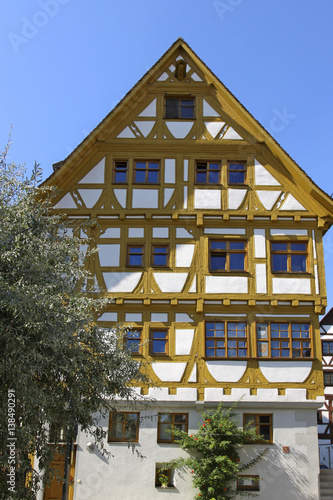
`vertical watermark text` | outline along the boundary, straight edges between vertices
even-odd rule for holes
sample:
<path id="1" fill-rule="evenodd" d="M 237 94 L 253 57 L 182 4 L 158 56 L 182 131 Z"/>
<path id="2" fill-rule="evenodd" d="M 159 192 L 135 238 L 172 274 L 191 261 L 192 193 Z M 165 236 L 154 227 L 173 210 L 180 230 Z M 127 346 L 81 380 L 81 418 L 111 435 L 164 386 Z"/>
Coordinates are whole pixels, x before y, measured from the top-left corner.
<path id="1" fill-rule="evenodd" d="M 14 390 L 8 390 L 7 413 L 8 424 L 7 443 L 8 466 L 7 479 L 8 491 L 11 493 L 15 493 L 16 481 L 16 476 L 15 472 L 16 468 L 16 399 Z"/>

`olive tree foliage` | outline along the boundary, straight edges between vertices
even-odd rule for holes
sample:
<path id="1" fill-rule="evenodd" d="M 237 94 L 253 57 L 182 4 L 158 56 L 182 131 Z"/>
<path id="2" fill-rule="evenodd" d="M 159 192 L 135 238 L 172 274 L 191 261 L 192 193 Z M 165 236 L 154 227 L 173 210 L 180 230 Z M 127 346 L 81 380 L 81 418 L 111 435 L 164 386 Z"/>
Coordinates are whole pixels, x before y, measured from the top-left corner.
<path id="1" fill-rule="evenodd" d="M 105 434 L 99 419 L 113 404 L 116 395 L 135 404 L 138 398 L 131 386 L 132 381 L 146 381 L 143 368 L 123 347 L 123 336 L 115 331 L 100 328 L 94 320 L 109 301 L 93 290 L 83 293 L 82 288 L 91 278 L 79 249 L 80 240 L 67 230 L 66 221 L 52 210 L 54 190 L 38 188 L 41 172 L 37 166 L 30 178 L 26 178 L 24 168 L 6 161 L 8 147 L 0 158 L 0 345 L 1 409 L 0 498 L 34 499 L 40 477 L 32 465 L 31 456 L 37 457 L 40 469 L 46 470 L 55 449 L 48 445 L 48 428 L 66 428 L 73 437 L 77 425 L 92 435 L 99 446 L 105 452 L 104 442 Z M 15 475 L 15 488 L 9 490 L 9 473 L 12 465 Z M 6 445 L 11 443 L 15 453 Z"/>

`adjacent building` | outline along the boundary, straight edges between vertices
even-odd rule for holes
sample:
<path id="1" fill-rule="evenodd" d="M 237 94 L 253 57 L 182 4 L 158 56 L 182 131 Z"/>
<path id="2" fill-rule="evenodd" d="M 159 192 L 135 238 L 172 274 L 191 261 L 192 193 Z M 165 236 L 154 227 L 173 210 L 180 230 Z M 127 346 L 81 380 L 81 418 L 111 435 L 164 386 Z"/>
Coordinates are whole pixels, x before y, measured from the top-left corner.
<path id="1" fill-rule="evenodd" d="M 183 40 L 179 38 L 99 125 L 55 170 L 46 183 L 57 185 L 61 193 L 55 207 L 70 220 L 95 222 L 87 230 L 80 229 L 80 238 L 91 237 L 99 251 L 88 262 L 96 284 L 114 300 L 99 319 L 103 326 L 127 325 L 129 329 L 127 341 L 137 359 L 148 360 L 152 386 L 136 387 L 141 394 L 154 399 L 149 409 L 137 407 L 135 411 L 119 400 L 119 413 L 111 412 L 104 424 L 108 431 L 108 446 L 114 457 L 107 461 L 94 446 L 89 436 L 78 434 L 73 499 L 78 500 L 158 499 L 163 491 L 157 472 L 162 464 L 181 453 L 170 431 L 172 425 L 192 433 L 196 432 L 202 410 L 216 407 L 222 400 L 227 405 L 238 401 L 239 425 L 254 420 L 258 434 L 265 437 L 266 443 L 255 443 L 245 447 L 244 462 L 267 446 L 269 451 L 263 460 L 247 473 L 254 477 L 238 481 L 238 489 L 256 490 L 261 499 L 294 498 L 318 499 L 318 472 L 317 410 L 324 402 L 319 319 L 327 306 L 322 239 L 333 221 L 333 202 L 290 157 L 231 93 Z M 191 500 L 195 494 L 189 473 L 169 470 L 167 496 Z M 146 458 L 141 461 L 127 449 L 128 437 Z"/>

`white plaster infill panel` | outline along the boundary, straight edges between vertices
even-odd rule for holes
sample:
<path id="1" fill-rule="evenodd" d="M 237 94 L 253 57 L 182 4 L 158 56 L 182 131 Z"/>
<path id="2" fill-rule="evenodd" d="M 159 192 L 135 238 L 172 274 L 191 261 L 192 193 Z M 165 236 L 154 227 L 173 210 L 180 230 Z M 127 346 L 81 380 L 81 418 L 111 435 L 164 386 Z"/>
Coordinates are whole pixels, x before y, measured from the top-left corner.
<path id="1" fill-rule="evenodd" d="M 266 210 L 271 210 L 281 193 L 281 191 L 276 191 L 260 190 L 256 190 L 256 194 L 258 195 L 259 199 L 263 205 Z"/>
<path id="2" fill-rule="evenodd" d="M 206 364 L 209 371 L 216 381 L 221 382 L 237 382 L 241 378 L 245 371 L 247 366 L 247 360 L 237 361 L 227 361 L 223 360 L 215 361 L 208 361 L 207 359 Z"/>
<path id="3" fill-rule="evenodd" d="M 177 388 L 177 394 L 173 395 L 168 393 L 168 388 L 163 387 L 161 388 L 159 387 L 155 388 L 153 387 L 148 389 L 148 397 L 150 397 L 157 401 L 178 401 L 183 402 L 188 401 L 195 402 L 197 399 L 197 388 Z"/>
<path id="4" fill-rule="evenodd" d="M 175 182 L 175 159 L 165 159 L 165 173 L 164 180 L 165 178 L 165 183 L 170 183 L 174 184 Z"/>
<path id="5" fill-rule="evenodd" d="M 159 287 L 163 293 L 177 292 L 181 292 L 184 286 L 188 273 L 154 273 L 154 277 Z"/>
<path id="6" fill-rule="evenodd" d="M 258 263 L 260 264 L 255 264 L 256 270 L 256 292 L 259 293 L 267 293 L 267 287 L 266 268 L 266 264 L 264 263 Z"/>
<path id="7" fill-rule="evenodd" d="M 231 127 L 229 127 L 229 128 L 223 137 L 223 139 L 236 140 L 243 140 L 243 138 Z"/>
<path id="8" fill-rule="evenodd" d="M 255 258 L 265 258 L 266 256 L 266 244 L 265 233 L 265 229 L 254 229 L 254 240 L 255 254 Z"/>
<path id="9" fill-rule="evenodd" d="M 120 244 L 103 244 L 97 246 L 99 251 L 98 250 L 99 259 L 101 267 L 112 266 L 117 267 L 119 266 L 120 248 Z"/>
<path id="10" fill-rule="evenodd" d="M 193 235 L 190 233 L 184 228 L 176 228 L 176 238 L 193 238 Z"/>
<path id="11" fill-rule="evenodd" d="M 98 319 L 98 321 L 109 321 L 116 322 L 118 318 L 118 314 L 113 312 L 104 312 Z"/>
<path id="12" fill-rule="evenodd" d="M 97 202 L 103 190 L 101 189 L 78 189 L 78 191 L 87 208 L 92 208 Z"/>
<path id="13" fill-rule="evenodd" d="M 301 210 L 305 211 L 307 209 L 290 194 L 287 197 L 280 210 L 286 210 L 290 211 L 295 210 Z"/>
<path id="14" fill-rule="evenodd" d="M 194 189 L 194 209 L 221 209 L 221 191 L 218 189 L 214 190 L 200 189 Z"/>
<path id="15" fill-rule="evenodd" d="M 103 232 L 100 236 L 100 238 L 106 238 L 119 239 L 120 237 L 120 228 L 107 228 L 104 233 Z"/>
<path id="16" fill-rule="evenodd" d="M 204 233 L 207 234 L 214 234 L 233 235 L 235 234 L 240 235 L 245 235 L 245 229 L 243 228 L 204 228 Z"/>
<path id="17" fill-rule="evenodd" d="M 152 234 L 153 238 L 169 238 L 169 228 L 167 227 L 153 227 Z"/>
<path id="18" fill-rule="evenodd" d="M 191 265 L 192 260 L 195 246 L 192 244 L 181 244 L 177 245 L 176 246 L 176 267 L 190 267 Z"/>
<path id="19" fill-rule="evenodd" d="M 272 278 L 273 290 L 273 294 L 311 294 L 311 283 L 310 279 L 306 278 L 307 279 L 295 278 L 292 277 L 288 278 Z"/>
<path id="20" fill-rule="evenodd" d="M 138 227 L 134 228 L 129 228 L 128 231 L 128 237 L 131 238 L 144 238 L 144 228 L 141 228 Z"/>
<path id="21" fill-rule="evenodd" d="M 206 276 L 206 293 L 248 293 L 248 278 L 241 276 Z"/>
<path id="22" fill-rule="evenodd" d="M 276 186 L 281 184 L 269 173 L 265 167 L 255 160 L 255 184 L 258 185 L 265 185 Z"/>
<path id="23" fill-rule="evenodd" d="M 142 322 L 142 313 L 125 313 L 125 321 L 128 322 Z"/>
<path id="24" fill-rule="evenodd" d="M 80 183 L 104 183 L 104 176 L 105 160 L 105 156 L 101 161 L 86 174 L 79 182 Z"/>
<path id="25" fill-rule="evenodd" d="M 168 322 L 168 313 L 152 313 L 151 316 L 151 322 Z"/>
<path id="26" fill-rule="evenodd" d="M 114 189 L 114 194 L 122 208 L 125 208 L 126 206 L 126 200 L 127 190 L 125 189 Z"/>
<path id="27" fill-rule="evenodd" d="M 135 124 L 145 138 L 150 133 L 155 123 L 155 121 L 134 121 Z"/>
<path id="28" fill-rule="evenodd" d="M 273 361 L 259 361 L 259 366 L 264 376 L 268 381 L 273 383 L 282 382 L 299 383 L 304 381 L 308 376 L 312 368 L 312 361 L 279 361 L 275 360 Z"/>
<path id="29" fill-rule="evenodd" d="M 132 208 L 158 208 L 158 190 L 146 189 L 133 189 L 133 195 Z"/>
<path id="30" fill-rule="evenodd" d="M 273 236 L 308 236 L 308 231 L 305 229 L 284 229 L 280 228 L 282 229 L 272 229 L 270 230 L 270 234 Z"/>
<path id="31" fill-rule="evenodd" d="M 218 112 L 216 112 L 208 102 L 204 99 L 203 100 L 203 116 L 208 117 L 216 117 L 220 116 Z"/>
<path id="32" fill-rule="evenodd" d="M 178 355 L 189 355 L 191 350 L 194 334 L 194 329 L 176 329 L 175 332 L 175 354 Z"/>
<path id="33" fill-rule="evenodd" d="M 174 189 L 172 188 L 165 188 L 164 191 L 164 208 L 167 205 L 170 200 L 172 195 L 173 195 L 174 191 Z"/>
<path id="34" fill-rule="evenodd" d="M 117 138 L 136 138 L 134 134 L 128 126 L 118 134 Z"/>
<path id="35" fill-rule="evenodd" d="M 173 362 L 155 362 L 150 365 L 159 379 L 164 382 L 179 382 L 182 377 L 186 367 L 186 362 L 179 362 L 181 363 Z"/>
<path id="36" fill-rule="evenodd" d="M 136 273 L 128 272 L 114 272 L 112 273 L 104 272 L 103 275 L 105 282 L 106 287 L 109 292 L 132 292 L 137 285 L 141 277 L 142 273 L 140 272 Z"/>
<path id="37" fill-rule="evenodd" d="M 64 197 L 60 199 L 58 203 L 56 204 L 55 208 L 66 209 L 77 209 L 77 206 L 73 198 L 69 192 L 64 196 Z"/>
<path id="38" fill-rule="evenodd" d="M 188 379 L 188 382 L 192 383 L 197 382 L 197 364 L 195 363 L 192 371 Z"/>
<path id="39" fill-rule="evenodd" d="M 244 199 L 247 192 L 247 190 L 245 189 L 228 189 L 228 199 L 229 209 L 236 209 L 240 206 Z"/>
<path id="40" fill-rule="evenodd" d="M 191 129 L 194 123 L 194 122 L 190 121 L 186 121 L 182 122 L 182 121 L 173 122 L 167 121 L 166 124 L 169 130 L 174 137 L 174 138 L 179 139 L 183 139 L 187 136 Z"/>
<path id="41" fill-rule="evenodd" d="M 225 122 L 218 122 L 214 121 L 216 122 L 205 122 L 205 125 L 210 135 L 214 138 L 215 138 L 225 124 Z"/>
<path id="42" fill-rule="evenodd" d="M 142 117 L 156 117 L 156 98 L 137 116 Z"/>

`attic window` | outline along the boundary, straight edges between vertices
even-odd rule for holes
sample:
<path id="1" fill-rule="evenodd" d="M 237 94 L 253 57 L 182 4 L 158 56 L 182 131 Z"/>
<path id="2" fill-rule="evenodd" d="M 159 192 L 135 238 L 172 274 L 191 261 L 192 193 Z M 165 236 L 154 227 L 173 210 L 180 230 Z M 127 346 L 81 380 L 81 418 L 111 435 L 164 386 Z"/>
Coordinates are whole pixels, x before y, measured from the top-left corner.
<path id="1" fill-rule="evenodd" d="M 195 116 L 195 99 L 192 97 L 165 97 L 165 119 L 193 119 Z"/>

